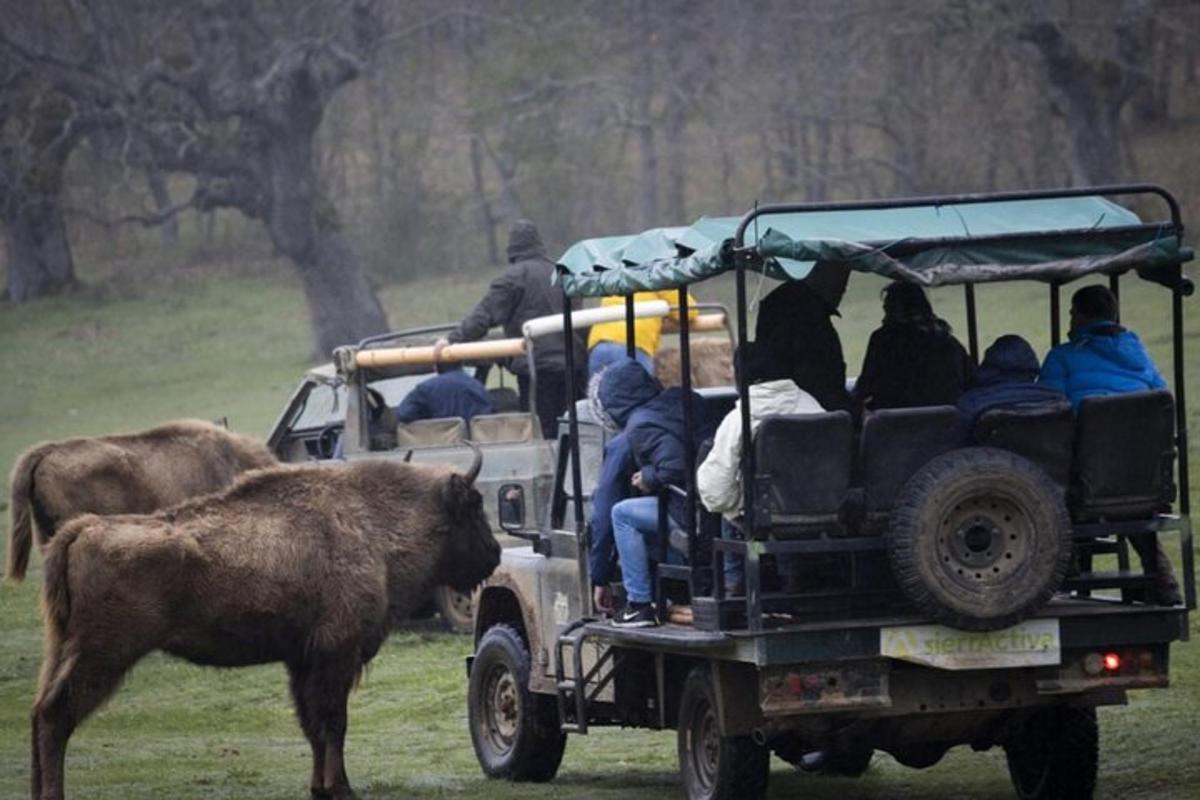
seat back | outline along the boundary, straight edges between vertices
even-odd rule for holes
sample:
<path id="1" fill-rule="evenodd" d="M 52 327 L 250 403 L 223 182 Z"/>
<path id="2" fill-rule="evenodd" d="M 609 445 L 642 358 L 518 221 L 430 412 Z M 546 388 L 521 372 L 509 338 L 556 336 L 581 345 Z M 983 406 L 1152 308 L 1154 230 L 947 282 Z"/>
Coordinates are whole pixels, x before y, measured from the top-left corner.
<path id="1" fill-rule="evenodd" d="M 1077 516 L 1090 517 L 1102 516 L 1131 517 L 1151 514 L 1171 503 L 1176 495 L 1173 479 L 1174 449 L 1174 408 L 1172 394 L 1165 390 L 1085 398 L 1079 406 L 1074 449 L 1075 470 L 1072 487 L 1072 506 Z"/>
<path id="2" fill-rule="evenodd" d="M 853 425 L 850 415 L 844 411 L 814 414 L 771 416 L 762 421 L 754 435 L 756 473 L 754 483 L 756 521 L 766 524 L 798 524 L 837 521 L 849 489 L 852 457 Z"/>
<path id="3" fill-rule="evenodd" d="M 531 414 L 523 412 L 474 416 L 469 423 L 469 438 L 476 443 L 513 443 L 531 441 L 540 437 L 540 428 L 535 423 L 535 419 Z"/>
<path id="4" fill-rule="evenodd" d="M 402 423 L 397 426 L 397 448 L 402 449 L 415 449 L 458 445 L 466 439 L 466 423 L 461 417 L 445 417 Z"/>
<path id="5" fill-rule="evenodd" d="M 972 444 L 1011 451 L 1042 467 L 1051 478 L 1064 487 L 1069 483 L 1072 458 L 1072 444 L 1075 422 L 1069 403 L 1064 400 L 1061 404 L 995 409 L 987 411 L 978 418 L 972 437 Z"/>
<path id="6" fill-rule="evenodd" d="M 966 437 L 958 410 L 951 406 L 931 406 L 927 407 L 877 410 L 866 415 L 860 442 L 860 464 L 864 493 L 864 508 L 869 515 L 889 511 L 906 482 L 925 464 L 937 456 L 962 445 Z"/>

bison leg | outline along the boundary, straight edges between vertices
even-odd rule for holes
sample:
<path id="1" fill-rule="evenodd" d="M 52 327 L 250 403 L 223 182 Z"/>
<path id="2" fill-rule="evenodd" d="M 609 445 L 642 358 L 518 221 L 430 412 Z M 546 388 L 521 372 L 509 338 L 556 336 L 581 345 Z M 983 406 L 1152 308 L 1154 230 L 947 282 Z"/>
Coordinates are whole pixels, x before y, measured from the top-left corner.
<path id="1" fill-rule="evenodd" d="M 308 669 L 304 692 L 304 704 L 313 717 L 320 738 L 324 743 L 323 773 L 321 777 L 322 790 L 335 800 L 349 800 L 355 796 L 351 789 L 345 769 L 343 750 L 347 723 L 347 701 L 357 673 L 357 665 L 345 658 L 318 659 Z"/>
<path id="2" fill-rule="evenodd" d="M 314 798 L 327 796 L 324 787 L 324 773 L 325 743 L 320 727 L 307 698 L 306 689 L 308 678 L 308 670 L 300 665 L 288 664 L 289 683 L 295 706 L 298 720 L 302 730 L 311 746 L 313 763 L 310 785 L 310 792 Z"/>
<path id="3" fill-rule="evenodd" d="M 62 800 L 64 793 L 64 773 L 66 745 L 75 728 L 115 690 L 125 670 L 78 656 L 68 656 L 64 658 L 55 658 L 46 672 L 34 706 L 32 719 L 34 775 L 32 781 L 35 800 Z"/>

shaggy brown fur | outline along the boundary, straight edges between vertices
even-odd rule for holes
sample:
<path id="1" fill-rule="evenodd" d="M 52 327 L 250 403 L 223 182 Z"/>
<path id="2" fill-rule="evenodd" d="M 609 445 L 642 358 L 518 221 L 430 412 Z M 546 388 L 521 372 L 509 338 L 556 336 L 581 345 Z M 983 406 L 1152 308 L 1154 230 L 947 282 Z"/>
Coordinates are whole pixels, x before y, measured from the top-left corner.
<path id="1" fill-rule="evenodd" d="M 710 337 L 692 339 L 691 344 L 691 376 L 693 388 L 733 385 L 734 380 L 732 345 L 728 340 Z M 664 347 L 659 350 L 655 358 L 655 366 L 656 376 L 664 387 L 678 386 L 681 382 L 680 351 L 675 347 Z"/>
<path id="2" fill-rule="evenodd" d="M 22 454 L 15 464 L 10 477 L 10 520 L 6 570 L 9 580 L 20 581 L 25 575 L 33 537 L 43 549 L 58 528 L 68 520 L 85 513 L 103 514 L 147 513 L 229 486 L 241 472 L 278 463 L 264 444 L 204 421 L 183 420 L 162 425 L 133 434 L 91 438 L 82 438 L 38 444 Z"/>
<path id="3" fill-rule="evenodd" d="M 343 761 L 347 696 L 362 668 L 375 655 L 392 626 L 426 601 L 434 585 L 445 584 L 465 593 L 482 581 L 499 564 L 500 550 L 471 479 L 443 467 L 370 460 L 341 466 L 279 467 L 248 473 L 222 494 L 200 498 L 153 515 L 85 516 L 66 524 L 47 548 L 43 594 L 47 646 L 32 718 L 34 800 L 62 799 L 65 747 L 73 729 L 114 691 L 125 672 L 148 653 L 158 649 L 198 664 L 228 667 L 283 661 L 287 668 L 299 722 L 313 749 L 312 794 L 342 799 L 352 796 Z"/>

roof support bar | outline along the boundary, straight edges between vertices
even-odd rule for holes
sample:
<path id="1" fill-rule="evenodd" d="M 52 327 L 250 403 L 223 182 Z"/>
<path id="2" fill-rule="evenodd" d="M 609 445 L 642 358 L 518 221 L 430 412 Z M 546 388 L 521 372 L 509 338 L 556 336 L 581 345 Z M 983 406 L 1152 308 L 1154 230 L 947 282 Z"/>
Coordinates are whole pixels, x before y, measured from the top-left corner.
<path id="1" fill-rule="evenodd" d="M 1172 317 L 1174 386 L 1176 417 L 1177 458 L 1180 496 L 1179 505 L 1181 515 L 1187 516 L 1190 511 L 1190 492 L 1187 429 L 1187 417 L 1185 393 L 1183 312 L 1182 307 L 1183 291 L 1180 286 L 1172 290 Z"/>
<path id="2" fill-rule="evenodd" d="M 625 319 L 626 347 L 626 354 L 631 359 L 636 358 L 635 321 L 634 304 L 635 306 L 635 295 L 632 293 L 625 296 L 625 308 L 626 312 Z"/>
<path id="3" fill-rule="evenodd" d="M 576 405 L 577 387 L 571 300 L 564 291 L 562 296 L 563 306 L 565 368 L 567 375 L 567 399 L 568 427 L 571 450 L 571 474 L 576 538 L 576 554 L 582 615 L 586 617 L 591 616 L 591 591 L 589 571 L 589 538 L 585 529 L 580 458 L 578 418 Z"/>
<path id="4" fill-rule="evenodd" d="M 683 419 L 685 468 L 686 510 L 684 529 L 688 539 L 688 564 L 692 566 L 690 592 L 693 597 L 697 595 L 700 571 L 697 566 L 696 525 L 696 492 L 695 485 L 696 457 L 693 432 L 695 423 L 692 414 L 692 398 L 688 290 L 686 286 L 678 289 L 680 366 L 683 403 L 682 413 Z"/>
<path id="5" fill-rule="evenodd" d="M 1051 346 L 1057 346 L 1061 341 L 1061 315 L 1059 283 L 1051 283 L 1049 288 L 1050 296 L 1050 315 L 1051 337 Z"/>
<path id="6" fill-rule="evenodd" d="M 964 284 L 964 289 L 968 334 L 968 349 L 972 360 L 977 367 L 979 363 L 979 348 L 974 284 Z"/>

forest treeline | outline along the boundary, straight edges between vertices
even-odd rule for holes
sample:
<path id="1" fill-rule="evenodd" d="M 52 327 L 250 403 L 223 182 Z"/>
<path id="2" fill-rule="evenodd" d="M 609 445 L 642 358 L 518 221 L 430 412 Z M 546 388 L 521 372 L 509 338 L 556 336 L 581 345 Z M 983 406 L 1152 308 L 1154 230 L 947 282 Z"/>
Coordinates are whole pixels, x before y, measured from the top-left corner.
<path id="1" fill-rule="evenodd" d="M 469 270 L 503 260 L 505 225 L 519 216 L 537 221 L 553 250 L 579 238 L 687 223 L 702 215 L 741 213 L 756 201 L 825 200 L 1153 180 L 1169 184 L 1198 212 L 1194 141 L 1200 130 L 1200 2 L 1177 0 L 520 0 L 0 0 L 0 206 L 8 300 L 16 303 L 61 290 L 75 281 L 74 254 L 99 237 L 155 235 L 169 264 L 180 237 L 202 241 L 218 228 L 246 247 L 269 247 L 293 266 L 312 313 L 316 352 L 377 332 L 388 324 L 372 286 L 424 275 Z"/>

